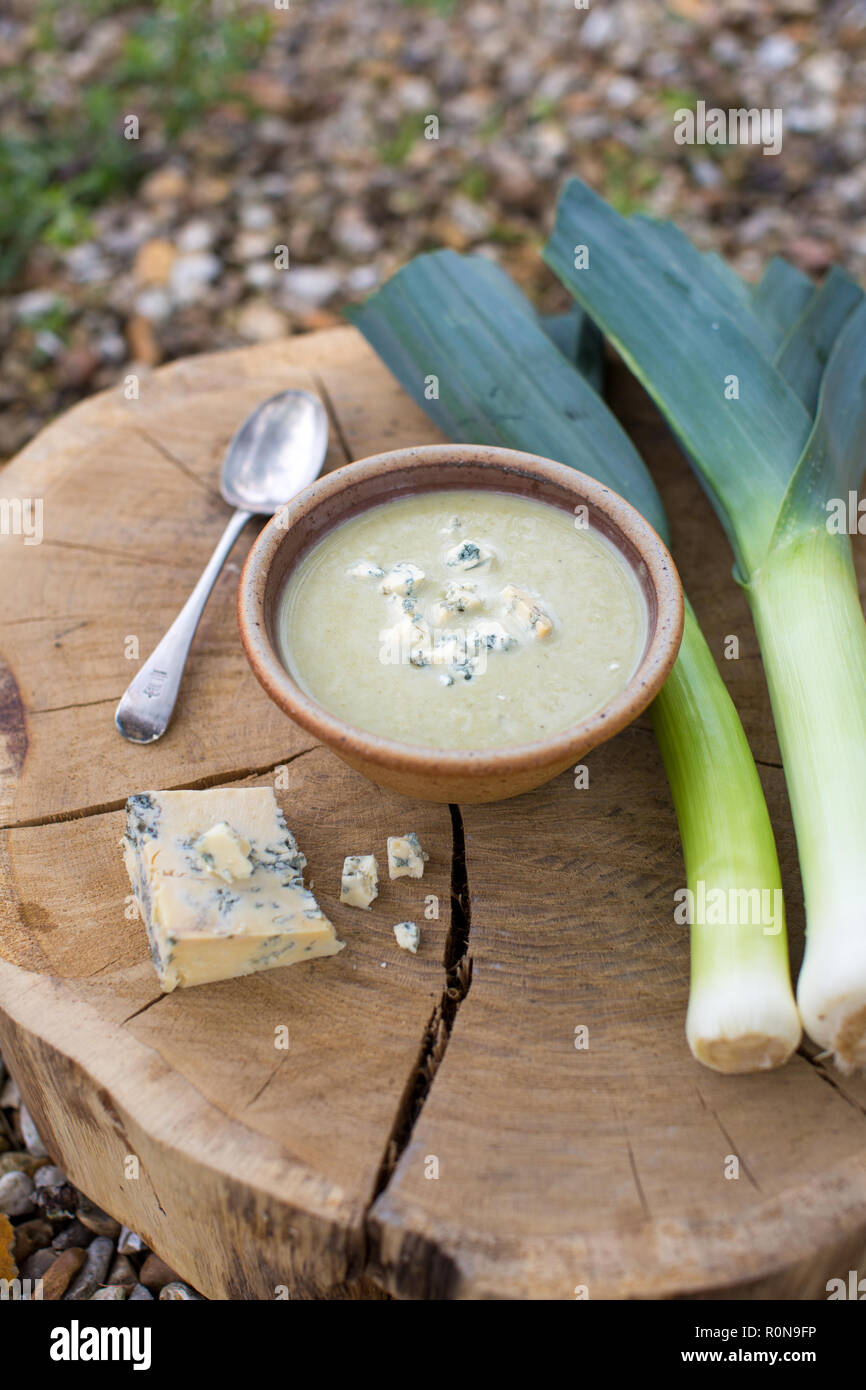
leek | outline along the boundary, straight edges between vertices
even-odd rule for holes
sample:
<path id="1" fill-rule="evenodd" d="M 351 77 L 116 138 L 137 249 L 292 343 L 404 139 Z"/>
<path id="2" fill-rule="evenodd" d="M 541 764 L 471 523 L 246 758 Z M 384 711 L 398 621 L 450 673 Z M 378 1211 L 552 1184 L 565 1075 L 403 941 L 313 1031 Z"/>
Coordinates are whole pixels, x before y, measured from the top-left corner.
<path id="1" fill-rule="evenodd" d="M 866 441 L 866 297 L 840 270 L 807 295 L 798 273 L 775 266 L 745 302 L 718 267 L 694 254 L 671 260 L 672 235 L 663 225 L 623 219 L 576 179 L 565 188 L 545 259 L 608 336 L 658 405 L 683 445 L 731 541 L 738 579 L 746 588 L 759 640 L 780 744 L 797 838 L 806 907 L 807 941 L 797 998 L 806 1031 L 844 1070 L 866 1064 L 866 631 L 856 586 L 847 531 L 833 529 L 834 514 L 855 494 L 863 472 Z M 589 267 L 576 270 L 575 245 L 588 246 Z"/>
<path id="2" fill-rule="evenodd" d="M 502 445 L 543 455 L 582 469 L 626 497 L 667 541 L 668 523 L 657 490 L 629 438 L 574 363 L 595 374 L 601 361 L 586 323 L 572 319 L 542 326 L 530 304 L 500 269 L 485 260 L 444 251 L 418 257 L 400 271 L 362 307 L 348 314 L 405 388 L 447 436 L 457 441 Z M 671 787 L 683 842 L 687 887 L 695 899 L 708 891 L 742 895 L 758 890 L 781 898 L 779 864 L 761 784 L 740 722 L 689 602 L 678 661 L 651 711 Z M 800 1042 L 800 1027 L 789 976 L 784 919 L 780 912 L 776 930 L 765 932 L 762 922 L 723 928 L 693 924 L 692 983 L 686 1031 L 693 1055 L 708 1066 L 726 1072 L 754 1071 L 783 1063 Z"/>

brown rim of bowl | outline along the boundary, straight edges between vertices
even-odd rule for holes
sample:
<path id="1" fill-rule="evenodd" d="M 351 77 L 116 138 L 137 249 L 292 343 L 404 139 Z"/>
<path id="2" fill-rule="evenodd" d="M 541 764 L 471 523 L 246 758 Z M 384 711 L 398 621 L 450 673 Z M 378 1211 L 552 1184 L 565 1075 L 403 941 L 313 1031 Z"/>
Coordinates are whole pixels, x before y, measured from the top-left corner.
<path id="1" fill-rule="evenodd" d="M 344 465 L 326 474 L 286 504 L 287 519 L 281 523 L 279 513 L 267 523 L 250 550 L 241 575 L 238 593 L 238 618 L 243 646 L 257 679 L 274 702 L 298 724 L 327 744 L 333 744 L 390 768 L 422 774 L 435 762 L 437 773 L 488 775 L 566 759 L 572 746 L 591 747 L 613 736 L 638 716 L 659 691 L 674 664 L 682 636 L 684 617 L 682 588 L 674 562 L 658 534 L 631 504 L 600 482 L 572 467 L 527 453 L 489 446 L 435 444 L 387 452 Z M 531 495 L 555 491 L 568 493 L 572 511 L 581 500 L 590 506 L 590 523 L 609 537 L 635 570 L 650 614 L 650 635 L 638 667 L 623 690 L 599 711 L 547 738 L 491 750 L 449 749 L 403 743 L 360 729 L 330 713 L 302 690 L 280 661 L 270 630 L 267 606 L 269 572 L 275 556 L 293 530 L 325 504 L 345 493 L 347 504 L 355 493 L 370 492 L 369 499 L 348 506 L 304 540 L 280 581 L 279 589 L 302 556 L 339 523 L 389 499 L 371 494 L 375 479 L 428 470 L 430 466 L 471 465 L 490 474 L 490 483 L 453 479 L 412 484 L 407 480 L 389 496 L 490 486 L 492 490 Z M 536 486 L 534 491 L 508 485 L 519 480 Z M 656 608 L 653 622 L 652 595 Z"/>

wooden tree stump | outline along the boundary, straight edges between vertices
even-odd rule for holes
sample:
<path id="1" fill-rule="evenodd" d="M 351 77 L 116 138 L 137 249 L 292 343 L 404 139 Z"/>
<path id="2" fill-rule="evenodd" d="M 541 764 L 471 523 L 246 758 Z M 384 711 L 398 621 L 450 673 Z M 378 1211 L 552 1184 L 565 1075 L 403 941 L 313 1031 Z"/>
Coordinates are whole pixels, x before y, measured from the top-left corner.
<path id="1" fill-rule="evenodd" d="M 0 1043 L 52 1154 L 74 1180 L 208 1297 L 576 1298 L 701 1296 L 824 1297 L 826 1280 L 862 1266 L 866 1243 L 866 1081 L 843 1077 L 804 1048 L 782 1072 L 744 1078 L 715 1076 L 692 1061 L 684 1039 L 689 940 L 673 920 L 674 890 L 684 881 L 678 836 L 660 758 L 646 718 L 589 756 L 589 789 L 576 790 L 571 773 L 516 801 L 461 810 L 408 801 L 365 782 L 284 718 L 260 691 L 242 655 L 233 612 L 238 569 L 255 531 L 249 527 L 213 593 L 194 646 L 178 712 L 167 736 L 151 748 L 126 744 L 113 729 L 113 709 L 138 663 L 166 628 L 197 577 L 227 517 L 216 487 L 219 460 L 239 420 L 265 396 L 294 385 L 318 391 L 332 416 L 329 468 L 383 449 L 436 440 L 436 431 L 349 328 L 172 364 L 142 379 L 138 401 L 114 390 L 85 402 L 52 424 L 1 474 L 3 496 L 44 499 L 44 543 L 4 536 L 0 559 Z M 164 996 L 159 993 L 141 925 L 124 914 L 129 889 L 118 848 L 126 796 L 135 789 L 272 784 L 309 859 L 308 879 L 348 947 L 336 958 Z M 781 854 L 796 968 L 801 954 L 802 906 L 794 843 L 757 646 L 722 533 L 662 425 L 633 382 L 617 373 L 614 401 L 657 476 L 672 518 L 676 559 L 758 757 Z M 345 853 L 384 851 L 385 836 L 414 828 L 431 856 L 423 881 L 386 883 L 370 914 L 339 905 L 339 870 Z M 416 958 L 397 949 L 390 926 L 406 916 L 423 922 L 423 947 Z M 721 660 L 726 635 L 740 638 L 739 660 Z M 279 1026 L 289 1027 L 289 1049 L 274 1047 Z"/>

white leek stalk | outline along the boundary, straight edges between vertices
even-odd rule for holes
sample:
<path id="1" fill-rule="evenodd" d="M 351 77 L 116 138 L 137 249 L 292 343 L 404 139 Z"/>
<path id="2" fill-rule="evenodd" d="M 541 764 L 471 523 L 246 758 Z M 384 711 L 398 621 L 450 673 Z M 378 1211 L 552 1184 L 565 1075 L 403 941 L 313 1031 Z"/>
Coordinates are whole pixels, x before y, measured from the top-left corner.
<path id="1" fill-rule="evenodd" d="M 866 634 L 847 536 L 830 535 L 823 526 L 771 552 L 751 580 L 747 590 L 759 638 L 785 770 L 802 868 L 808 926 L 807 946 L 797 992 L 803 1024 L 814 1041 L 833 1054 L 843 1071 L 866 1064 Z"/>
<path id="2" fill-rule="evenodd" d="M 801 1028 L 790 980 L 780 874 L 771 825 L 757 772 L 741 725 L 689 605 L 686 606 L 686 632 L 674 672 L 651 709 L 680 825 L 688 887 L 696 904 L 721 893 L 729 904 L 748 910 L 728 914 L 726 923 L 693 921 L 691 928 L 691 985 L 686 1024 L 687 1039 L 695 1058 L 714 1070 L 731 1073 L 763 1070 L 783 1064 L 799 1044 Z M 749 911 L 754 903 L 771 904 L 775 918 Z"/>

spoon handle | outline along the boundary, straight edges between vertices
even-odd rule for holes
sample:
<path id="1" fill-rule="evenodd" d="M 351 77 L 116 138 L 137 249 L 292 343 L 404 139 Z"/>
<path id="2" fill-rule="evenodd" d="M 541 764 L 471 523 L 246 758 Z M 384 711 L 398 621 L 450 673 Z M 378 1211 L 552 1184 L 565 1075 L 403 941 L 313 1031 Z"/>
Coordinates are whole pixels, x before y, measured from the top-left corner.
<path id="1" fill-rule="evenodd" d="M 200 618 L 215 582 L 236 539 L 253 513 L 235 510 L 204 571 L 186 603 L 162 639 L 133 679 L 119 703 L 115 715 L 116 728 L 127 740 L 138 743 L 153 743 L 164 734 L 172 717 L 188 655 Z"/>

